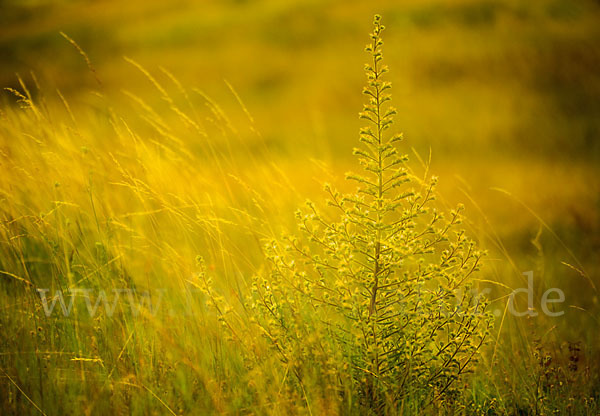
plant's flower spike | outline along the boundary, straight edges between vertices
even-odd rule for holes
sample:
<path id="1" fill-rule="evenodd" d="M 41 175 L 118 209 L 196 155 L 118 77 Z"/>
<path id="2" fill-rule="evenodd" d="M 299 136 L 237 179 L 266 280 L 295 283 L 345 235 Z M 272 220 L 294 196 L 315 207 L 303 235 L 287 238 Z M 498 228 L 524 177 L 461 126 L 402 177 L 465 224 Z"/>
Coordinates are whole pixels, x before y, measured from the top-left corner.
<path id="1" fill-rule="evenodd" d="M 379 413 L 390 396 L 400 400 L 415 394 L 423 398 L 423 406 L 430 400 L 443 400 L 476 357 L 489 327 L 484 314 L 474 314 L 469 296 L 453 296 L 452 288 L 469 289 L 469 275 L 477 270 L 479 253 L 462 231 L 455 234 L 459 208 L 448 221 L 432 207 L 436 177 L 432 178 L 421 195 L 406 187 L 412 176 L 404 165 L 407 155 L 400 155 L 394 144 L 402 139 L 402 134 L 388 134 L 396 110 L 389 106 L 391 95 L 383 93 L 392 85 L 381 78 L 388 70 L 382 63 L 381 16 L 374 17 L 373 43 L 366 46 L 371 62 L 365 66 L 368 86 L 362 91 L 368 98 L 360 117 L 369 123 L 359 131 L 360 147 L 353 150 L 364 170 L 361 174 L 346 173 L 346 179 L 357 182 L 359 189 L 353 194 L 343 196 L 332 190 L 330 183 L 323 186 L 330 197 L 328 203 L 339 215 L 339 220 L 329 221 L 317 215 L 316 205 L 307 200 L 305 212 L 296 211 L 301 237 L 280 238 L 281 243 L 273 242 L 266 248 L 269 273 L 260 284 L 254 286 L 245 304 L 253 305 L 254 322 L 286 366 L 293 362 L 300 371 L 307 366 L 314 368 L 320 380 L 338 388 L 345 385 L 367 413 Z M 298 388 L 297 380 L 290 380 L 292 388 Z M 340 373 L 339 368 L 348 368 L 347 373 Z M 447 342 L 458 338 L 465 342 Z"/>

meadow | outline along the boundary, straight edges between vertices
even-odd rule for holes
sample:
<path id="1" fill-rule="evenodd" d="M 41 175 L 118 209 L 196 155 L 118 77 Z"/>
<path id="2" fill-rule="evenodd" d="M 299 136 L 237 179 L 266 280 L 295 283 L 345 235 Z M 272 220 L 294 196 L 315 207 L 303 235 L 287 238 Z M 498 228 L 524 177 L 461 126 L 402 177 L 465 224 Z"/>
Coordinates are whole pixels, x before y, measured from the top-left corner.
<path id="1" fill-rule="evenodd" d="M 299 1 L 26 1 L 0 2 L 0 274 L 0 415 L 116 414 L 270 414 L 329 414 L 600 415 L 600 265 L 597 258 L 600 247 L 600 6 L 594 1 L 543 0 L 531 2 L 513 0 Z M 376 12 L 385 24 L 383 54 L 389 73 L 371 67 L 375 51 L 364 53 Z M 463 297 L 464 319 L 438 312 L 440 298 L 451 310 L 452 290 L 463 286 L 466 291 L 485 295 L 485 312 Z M 438 226 L 437 211 L 444 215 L 456 235 Z M 395 113 L 385 113 L 384 92 L 390 93 Z M 453 213 L 458 205 L 463 222 L 454 224 Z M 436 200 L 429 199 L 434 176 Z M 347 171 L 368 175 L 347 178 Z M 363 129 L 373 121 L 375 134 Z"/>

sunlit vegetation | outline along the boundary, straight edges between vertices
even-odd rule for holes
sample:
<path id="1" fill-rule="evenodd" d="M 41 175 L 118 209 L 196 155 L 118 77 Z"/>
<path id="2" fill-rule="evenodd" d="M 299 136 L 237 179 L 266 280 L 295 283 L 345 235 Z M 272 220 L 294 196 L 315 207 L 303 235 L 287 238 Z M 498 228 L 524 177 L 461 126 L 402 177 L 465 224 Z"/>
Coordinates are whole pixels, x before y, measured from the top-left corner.
<path id="1" fill-rule="evenodd" d="M 201 6 L 185 2 L 63 2 L 17 2 L 0 0 L 0 78 L 3 88 L 0 111 L 0 413 L 9 415 L 116 414 L 314 414 L 597 415 L 600 410 L 599 206 L 598 141 L 600 106 L 598 5 L 592 2 L 440 1 L 379 2 L 207 2 Z"/>

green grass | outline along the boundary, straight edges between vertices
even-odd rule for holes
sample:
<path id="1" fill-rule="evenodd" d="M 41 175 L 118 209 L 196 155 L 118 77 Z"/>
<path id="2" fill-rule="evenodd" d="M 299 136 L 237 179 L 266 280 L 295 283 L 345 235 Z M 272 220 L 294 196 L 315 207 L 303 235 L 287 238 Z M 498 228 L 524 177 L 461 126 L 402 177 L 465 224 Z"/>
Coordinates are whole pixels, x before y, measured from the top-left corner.
<path id="1" fill-rule="evenodd" d="M 490 288 L 490 312 L 498 311 L 494 332 L 472 374 L 457 386 L 458 399 L 437 406 L 455 414 L 555 414 L 596 415 L 600 410 L 599 351 L 598 260 L 599 236 L 598 121 L 598 7 L 595 3 L 541 2 L 379 2 L 373 5 L 356 2 L 207 2 L 201 5 L 159 3 L 71 2 L 22 6 L 6 0 L 0 39 L 0 81 L 23 94 L 20 105 L 12 92 L 5 92 L 0 109 L 0 414 L 330 414 L 339 411 L 318 376 L 300 390 L 261 334 L 249 331 L 238 337 L 227 324 L 247 319 L 241 304 L 254 275 L 266 275 L 263 241 L 295 229 L 294 211 L 307 199 L 323 202 L 322 182 L 328 182 L 345 194 L 356 190 L 344 181 L 344 172 L 355 169 L 351 151 L 358 136 L 364 38 L 372 13 L 381 12 L 387 25 L 386 52 L 398 115 L 395 122 L 406 138 L 400 150 L 410 155 L 410 167 L 419 178 L 432 173 L 440 176 L 438 205 L 444 209 L 465 202 L 467 233 L 489 252 L 480 274 L 482 288 Z M 46 318 L 36 288 L 67 291 L 68 287 L 89 288 L 93 303 L 99 290 L 136 288 L 136 303 L 161 300 L 159 311 L 132 309 L 125 294 L 112 317 L 104 311 L 92 318 L 80 293 L 71 316 L 56 312 Z M 556 286 L 565 292 L 564 316 L 519 318 L 504 313 L 510 290 L 527 285 L 522 272 L 534 270 L 536 309 L 545 290 Z M 217 313 L 197 291 L 198 256 L 205 258 L 206 274 L 231 310 Z M 79 52 L 57 32 L 64 31 L 86 51 L 102 84 L 97 83 Z M 123 55 L 142 65 L 161 86 L 157 86 Z M 31 97 L 13 74 L 20 72 Z M 408 402 L 403 411 L 419 414 Z M 181 88 L 160 67 L 175 75 Z M 28 73 L 34 70 L 40 89 Z M 518 297 L 520 310 L 527 299 Z"/>

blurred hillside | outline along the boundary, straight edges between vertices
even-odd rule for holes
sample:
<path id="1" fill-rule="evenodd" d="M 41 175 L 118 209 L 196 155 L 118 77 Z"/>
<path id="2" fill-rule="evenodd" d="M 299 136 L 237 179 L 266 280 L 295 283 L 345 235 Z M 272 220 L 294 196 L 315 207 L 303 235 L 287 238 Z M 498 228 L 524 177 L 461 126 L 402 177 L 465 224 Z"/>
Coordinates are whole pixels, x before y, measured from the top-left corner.
<path id="1" fill-rule="evenodd" d="M 355 125 L 347 120 L 360 108 L 361 96 L 355 92 L 362 86 L 362 36 L 374 11 L 384 15 L 389 30 L 387 53 L 396 89 L 396 105 L 400 111 L 400 125 L 412 144 L 424 150 L 433 145 L 437 152 L 482 152 L 580 157 L 598 157 L 600 70 L 600 7 L 597 2 L 560 0 L 528 1 L 382 1 L 369 3 L 353 1 L 168 1 L 121 2 L 117 1 L 2 1 L 0 17 L 0 84 L 15 85 L 15 71 L 25 75 L 31 70 L 43 78 L 52 80 L 67 95 L 79 94 L 94 84 L 83 62 L 59 34 L 63 30 L 83 47 L 98 69 L 101 80 L 109 90 L 145 88 L 145 80 L 122 57 L 129 56 L 151 70 L 163 65 L 184 84 L 199 87 L 218 101 L 228 92 L 222 81 L 227 78 L 245 100 L 265 135 L 276 141 L 302 141 L 307 146 L 336 152 L 347 148 L 346 140 L 355 138 Z"/>

